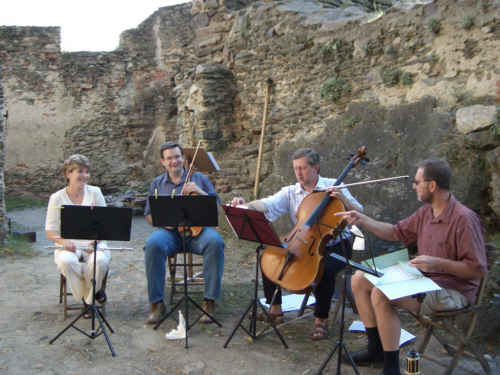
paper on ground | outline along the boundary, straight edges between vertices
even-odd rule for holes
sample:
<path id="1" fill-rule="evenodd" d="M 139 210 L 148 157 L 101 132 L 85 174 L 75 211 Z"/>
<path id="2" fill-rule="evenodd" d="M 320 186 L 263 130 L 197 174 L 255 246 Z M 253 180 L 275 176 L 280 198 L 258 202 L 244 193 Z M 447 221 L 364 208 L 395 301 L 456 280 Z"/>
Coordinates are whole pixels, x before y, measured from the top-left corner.
<path id="1" fill-rule="evenodd" d="M 407 343 L 408 342 L 415 339 L 416 337 L 407 331 L 401 328 L 401 332 L 399 345 L 400 347 Z M 349 331 L 354 332 L 365 332 L 365 328 L 363 322 L 361 321 L 353 321 L 353 322 L 349 328 Z"/>
<path id="2" fill-rule="evenodd" d="M 293 294 L 289 294 L 282 297 L 282 310 L 283 312 L 299 310 L 303 300 L 304 295 Z M 315 299 L 313 295 L 310 295 L 308 299 L 307 306 L 315 304 Z M 269 306 L 266 302 L 266 298 L 261 298 L 260 301 L 265 307 L 269 308 Z"/>
<path id="3" fill-rule="evenodd" d="M 165 336 L 167 340 L 171 340 L 184 339 L 186 338 L 186 327 L 185 320 L 180 310 L 179 311 L 179 322 L 177 328 L 172 330 L 168 333 Z"/>

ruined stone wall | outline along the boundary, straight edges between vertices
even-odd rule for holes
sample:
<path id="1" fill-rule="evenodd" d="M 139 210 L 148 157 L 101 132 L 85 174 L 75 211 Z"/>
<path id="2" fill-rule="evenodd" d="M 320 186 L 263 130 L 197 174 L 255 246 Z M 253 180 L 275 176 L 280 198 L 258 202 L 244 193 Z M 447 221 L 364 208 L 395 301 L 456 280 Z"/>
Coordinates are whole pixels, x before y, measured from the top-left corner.
<path id="1" fill-rule="evenodd" d="M 5 200 L 5 184 L 4 179 L 5 157 L 4 138 L 5 128 L 4 124 L 5 120 L 4 106 L 3 83 L 2 85 L 3 75 L 3 70 L 0 66 L 0 246 L 3 246 L 5 243 L 7 231 Z"/>
<path id="2" fill-rule="evenodd" d="M 323 155 L 321 174 L 334 177 L 340 173 L 350 153 L 366 144 L 371 161 L 367 167 L 354 169 L 347 177 L 346 182 L 414 173 L 414 162 L 429 156 L 447 157 L 455 170 L 454 193 L 493 224 L 499 215 L 498 127 L 495 106 L 495 82 L 500 79 L 497 64 L 499 59 L 498 6 L 487 0 L 480 7 L 472 0 L 445 0 L 407 10 L 395 7 L 376 15 L 359 6 L 337 7 L 312 0 L 249 2 L 198 1 L 157 10 L 136 29 L 123 32 L 118 50 L 107 53 L 60 53 L 58 28 L 0 28 L 0 64 L 5 65 L 10 78 L 5 84 L 6 98 L 14 131 L 7 136 L 7 190 L 47 194 L 63 182 L 57 177 L 63 158 L 74 152 L 86 153 L 92 160 L 93 183 L 101 185 L 106 193 L 131 188 L 144 190 L 149 180 L 162 171 L 158 162 L 158 145 L 165 140 L 178 140 L 187 146 L 201 140 L 204 147 L 214 153 L 224 171 L 211 176 L 224 199 L 238 193 L 249 198 L 253 186 L 267 80 L 273 78 L 261 174 L 261 195 L 269 194 L 295 180 L 289 158 L 295 147 L 316 147 Z M 368 212 L 381 219 L 394 220 L 407 215 L 418 205 L 409 184 L 394 183 L 353 190 Z M 465 25 L 468 16 L 473 18 L 472 26 Z M 468 110 L 482 115 L 468 115 Z M 464 121 L 469 127 L 457 126 Z"/>

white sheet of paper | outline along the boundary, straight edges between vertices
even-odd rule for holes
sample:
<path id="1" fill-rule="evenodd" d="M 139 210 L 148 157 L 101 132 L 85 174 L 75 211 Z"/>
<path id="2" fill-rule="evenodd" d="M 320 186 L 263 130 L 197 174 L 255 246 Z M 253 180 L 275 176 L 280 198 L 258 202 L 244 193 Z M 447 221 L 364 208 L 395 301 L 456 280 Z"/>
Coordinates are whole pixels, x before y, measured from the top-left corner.
<path id="1" fill-rule="evenodd" d="M 380 290 L 391 300 L 417 294 L 441 289 L 436 283 L 429 278 L 424 276 L 417 268 L 410 266 L 408 262 L 401 262 L 379 270 L 384 274 L 381 278 L 365 273 L 364 275 L 370 282 Z"/>
<path id="2" fill-rule="evenodd" d="M 408 342 L 416 338 L 417 337 L 403 329 L 401 329 L 400 340 L 399 345 L 402 346 Z M 350 327 L 349 326 L 349 331 L 354 332 L 365 332 L 365 328 L 363 322 L 361 321 L 353 321 Z"/>
<path id="3" fill-rule="evenodd" d="M 293 294 L 289 294 L 282 297 L 282 310 L 283 312 L 299 310 L 304 297 L 304 295 Z M 310 295 L 308 299 L 307 306 L 310 306 L 316 303 L 314 295 Z M 261 298 L 260 301 L 267 308 L 271 307 L 266 303 L 266 298 Z"/>

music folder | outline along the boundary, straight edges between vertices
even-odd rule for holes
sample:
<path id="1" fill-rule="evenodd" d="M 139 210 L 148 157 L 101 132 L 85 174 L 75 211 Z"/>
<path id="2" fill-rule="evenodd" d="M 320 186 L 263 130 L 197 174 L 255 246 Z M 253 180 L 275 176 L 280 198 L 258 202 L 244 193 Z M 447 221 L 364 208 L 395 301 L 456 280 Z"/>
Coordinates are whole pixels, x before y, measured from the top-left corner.
<path id="1" fill-rule="evenodd" d="M 115 241 L 130 241 L 132 214 L 132 209 L 128 208 L 116 207 L 64 205 L 61 208 L 60 222 L 61 220 L 61 235 L 63 238 L 74 239 L 93 240 L 91 239 Z"/>
<path id="2" fill-rule="evenodd" d="M 217 199 L 216 196 L 206 195 L 183 195 L 181 196 L 151 196 L 148 198 L 150 204 L 152 221 L 154 227 L 161 227 L 192 226 L 213 227 L 218 226 Z"/>
<path id="3" fill-rule="evenodd" d="M 266 244 L 279 247 L 283 247 L 282 243 L 271 224 L 262 212 L 241 207 L 235 207 L 228 205 L 224 205 L 223 207 L 230 226 L 237 237 L 244 240 Z"/>

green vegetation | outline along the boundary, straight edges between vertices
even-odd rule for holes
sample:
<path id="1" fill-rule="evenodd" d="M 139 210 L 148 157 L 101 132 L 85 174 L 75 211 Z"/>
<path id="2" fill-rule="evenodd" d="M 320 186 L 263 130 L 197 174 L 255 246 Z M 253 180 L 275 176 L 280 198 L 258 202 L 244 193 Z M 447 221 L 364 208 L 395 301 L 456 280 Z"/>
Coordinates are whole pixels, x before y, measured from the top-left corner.
<path id="1" fill-rule="evenodd" d="M 349 128 L 354 128 L 356 124 L 360 122 L 361 120 L 358 116 L 354 115 L 355 116 L 350 116 L 348 115 L 344 117 L 344 125 Z"/>
<path id="2" fill-rule="evenodd" d="M 398 68 L 389 67 L 385 67 L 381 69 L 381 77 L 384 84 L 388 87 L 394 86 L 398 84 L 402 73 L 400 69 Z"/>
<path id="3" fill-rule="evenodd" d="M 428 56 L 429 61 L 434 64 L 438 62 L 440 58 L 438 54 L 434 52 L 432 54 Z"/>
<path id="4" fill-rule="evenodd" d="M 409 85 L 413 84 L 413 74 L 409 72 L 403 72 L 401 75 L 400 79 L 403 85 Z"/>
<path id="5" fill-rule="evenodd" d="M 351 91 L 351 87 L 349 83 L 345 82 L 342 78 L 338 77 L 333 77 L 328 79 L 323 85 L 320 92 L 322 98 L 329 99 L 333 101 L 338 101 L 341 97 L 343 93 L 347 93 Z"/>
<path id="6" fill-rule="evenodd" d="M 8 198 L 8 196 L 5 200 L 6 209 L 7 211 L 20 210 L 27 208 L 37 207 L 41 207 L 47 205 L 47 202 L 33 199 L 23 198 Z"/>
<path id="7" fill-rule="evenodd" d="M 0 247 L 0 257 L 4 257 L 10 255 L 34 256 L 34 250 L 31 243 L 26 239 L 22 237 L 12 234 L 8 234 L 7 237 L 6 242 L 4 247 Z"/>
<path id="8" fill-rule="evenodd" d="M 352 44 L 341 39 L 335 39 L 325 45 L 321 49 L 321 53 L 325 59 L 334 57 L 338 57 L 342 59 L 352 57 L 353 49 L 354 49 Z"/>
<path id="9" fill-rule="evenodd" d="M 427 26 L 430 31 L 435 34 L 439 34 L 441 26 L 440 21 L 440 20 L 434 18 L 430 20 L 429 21 L 427 25 Z"/>
<path id="10" fill-rule="evenodd" d="M 469 15 L 467 17 L 466 15 L 462 21 L 462 27 L 467 30 L 471 29 L 474 25 L 474 17 Z"/>

